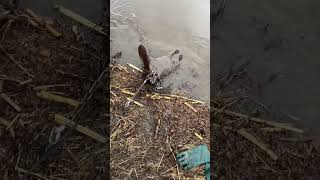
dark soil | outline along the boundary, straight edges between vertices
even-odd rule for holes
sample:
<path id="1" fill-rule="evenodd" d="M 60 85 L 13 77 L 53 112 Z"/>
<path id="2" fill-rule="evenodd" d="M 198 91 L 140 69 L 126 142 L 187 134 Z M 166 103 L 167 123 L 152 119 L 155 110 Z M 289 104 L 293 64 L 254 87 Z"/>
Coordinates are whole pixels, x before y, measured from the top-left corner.
<path id="1" fill-rule="evenodd" d="M 0 139 L 1 143 L 0 150 L 0 173 L 3 178 L 10 177 L 14 179 L 33 179 L 37 177 L 43 179 L 81 179 L 85 177 L 91 179 L 101 177 L 106 177 L 106 144 L 95 141 L 89 137 L 67 128 L 68 135 L 56 147 L 53 151 L 47 152 L 43 150 L 47 145 L 52 128 L 58 126 L 53 120 L 53 114 L 57 113 L 67 117 L 71 117 L 76 108 L 63 103 L 59 103 L 39 98 L 36 94 L 40 91 L 44 91 L 81 101 L 89 90 L 93 83 L 107 67 L 107 55 L 106 38 L 66 18 L 50 19 L 53 23 L 53 28 L 62 33 L 62 37 L 56 38 L 44 28 L 39 28 L 31 25 L 23 12 L 12 10 L 5 18 L 1 19 L 0 26 L 1 30 L 0 47 L 20 65 L 30 73 L 29 75 L 15 64 L 1 51 L 0 56 L 0 81 L 4 83 L 0 92 L 7 95 L 21 108 L 20 112 L 15 111 L 8 103 L 0 98 L 0 117 L 11 123 L 8 129 L 4 124 L 0 124 Z M 94 90 L 91 97 L 73 121 L 102 135 L 106 137 L 106 129 L 107 109 L 105 93 L 106 78 L 104 78 Z M 75 35 L 71 26 L 77 26 L 79 34 Z M 33 80 L 27 83 L 21 83 L 28 80 Z M 14 19 L 11 23 L 7 23 Z"/>
<path id="2" fill-rule="evenodd" d="M 143 88 L 136 99 L 142 106 L 132 103 L 129 109 L 124 109 L 128 98 L 132 98 L 132 93 L 137 91 L 142 82 L 142 73 L 139 72 L 128 66 L 123 66 L 116 64 L 111 69 L 111 112 L 112 117 L 110 126 L 111 130 L 110 142 L 111 146 L 110 154 L 111 176 L 114 179 L 122 179 L 126 178 L 131 179 L 178 179 L 193 178 L 204 179 L 203 167 L 196 168 L 188 172 L 183 171 L 178 165 L 175 159 L 176 154 L 180 152 L 194 147 L 201 144 L 206 144 L 209 146 L 210 133 L 209 122 L 209 110 L 206 104 L 197 103 L 182 92 L 174 92 L 168 93 L 160 92 L 156 93 L 151 87 L 147 86 Z M 185 105 L 187 101 L 196 111 Z M 195 133 L 199 134 L 202 138 L 197 137 Z"/>
<path id="3" fill-rule="evenodd" d="M 215 81 L 214 84 L 211 116 L 212 120 L 210 124 L 212 137 L 211 141 L 212 153 L 213 174 L 214 178 L 223 179 L 264 179 L 268 177 L 267 179 L 320 179 L 320 145 L 305 133 L 292 132 L 281 128 L 263 123 L 252 122 L 249 117 L 254 117 L 261 118 L 275 122 L 286 122 L 287 118 L 271 113 L 269 109 L 255 98 L 259 91 L 259 84 L 250 78 L 247 73 L 246 66 L 240 66 L 241 68 L 232 69 L 227 75 Z M 278 159 L 274 159 L 261 148 L 247 139 L 238 132 L 244 130 L 252 135 L 260 142 L 264 144 L 271 151 L 278 156 Z M 228 111 L 236 112 L 247 115 L 245 118 L 226 113 Z M 285 126 L 291 126 L 286 123 Z"/>

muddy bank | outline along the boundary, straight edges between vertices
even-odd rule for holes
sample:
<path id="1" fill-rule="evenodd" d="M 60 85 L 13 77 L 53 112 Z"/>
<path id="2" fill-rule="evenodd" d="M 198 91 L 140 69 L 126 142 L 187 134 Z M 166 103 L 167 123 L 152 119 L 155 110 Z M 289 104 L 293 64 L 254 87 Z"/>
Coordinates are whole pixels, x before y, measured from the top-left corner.
<path id="1" fill-rule="evenodd" d="M 320 121 L 319 120 L 320 115 L 318 110 L 320 106 L 320 100 L 318 94 L 320 90 L 319 81 L 319 63 L 318 58 L 320 54 L 318 50 L 319 44 L 319 30 L 320 25 L 318 19 L 320 18 L 319 9 L 320 6 L 319 1 L 312 0 L 307 2 L 295 1 L 257 1 L 247 0 L 243 1 L 228 1 L 225 7 L 216 22 L 214 30 L 214 63 L 213 70 L 216 78 L 221 77 L 224 73 L 228 71 L 231 65 L 239 65 L 245 62 L 250 62 L 247 68 L 249 76 L 253 78 L 262 85 L 259 94 L 255 97 L 262 102 L 273 112 L 287 118 L 287 120 L 306 130 L 310 131 L 314 135 L 319 136 Z"/>
<path id="2" fill-rule="evenodd" d="M 18 179 L 16 178 L 29 179 L 39 178 L 46 179 L 68 179 L 84 177 L 93 178 L 106 177 L 106 144 L 100 140 L 106 137 L 106 104 L 105 89 L 106 77 L 100 79 L 98 84 L 92 90 L 94 83 L 107 67 L 107 50 L 104 45 L 105 37 L 63 16 L 58 19 L 51 17 L 44 17 L 38 16 L 41 20 L 35 18 L 25 11 L 13 10 L 1 20 L 1 47 L 0 79 L 1 85 L 0 114 L 1 118 L 0 133 L 1 142 L 0 153 L 1 168 L 0 173 L 4 179 L 9 178 Z M 57 144 L 49 140 L 50 135 L 59 124 L 66 122 L 63 117 L 68 118 L 82 126 L 99 135 L 98 140 L 80 132 L 76 129 L 67 127 Z M 90 94 L 90 98 L 85 98 Z"/>
<path id="3" fill-rule="evenodd" d="M 152 86 L 147 86 L 143 88 L 134 102 L 132 102 L 128 109 L 124 108 L 129 98 L 132 98 L 143 81 L 141 77 L 142 73 L 127 65 L 112 64 L 111 69 L 111 119 L 110 130 L 111 128 L 110 142 L 111 148 L 110 155 L 111 177 L 115 179 L 146 179 L 178 179 L 193 178 L 204 179 L 204 174 L 203 167 L 195 168 L 187 172 L 182 170 L 176 161 L 176 154 L 181 151 L 190 149 L 201 144 L 207 144 L 209 147 L 210 135 L 209 111 L 207 106 L 201 101 L 190 98 L 182 92 L 155 92 Z"/>
<path id="4" fill-rule="evenodd" d="M 219 179 L 258 179 L 268 177 L 272 179 L 299 179 L 303 178 L 314 179 L 319 179 L 320 147 L 316 140 L 308 136 L 300 129 L 282 119 L 282 123 L 276 122 L 268 107 L 263 104 L 252 97 L 252 94 L 257 94 L 260 85 L 247 75 L 245 66 L 234 69 L 218 80 L 214 82 L 214 93 L 212 99 L 211 113 L 210 115 L 212 119 L 210 124 L 212 137 L 211 139 L 213 176 Z"/>

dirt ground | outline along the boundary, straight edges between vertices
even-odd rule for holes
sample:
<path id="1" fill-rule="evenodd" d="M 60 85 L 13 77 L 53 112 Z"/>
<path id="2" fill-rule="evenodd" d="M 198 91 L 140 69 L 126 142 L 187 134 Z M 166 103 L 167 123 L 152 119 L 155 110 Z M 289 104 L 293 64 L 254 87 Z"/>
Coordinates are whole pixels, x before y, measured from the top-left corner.
<path id="1" fill-rule="evenodd" d="M 118 64 L 113 64 L 111 70 L 111 127 L 111 133 L 110 140 L 111 150 L 110 154 L 111 172 L 111 177 L 115 179 L 122 179 L 126 178 L 133 179 L 139 179 L 143 178 L 152 179 L 178 179 L 193 178 L 203 179 L 203 166 L 188 172 L 184 172 L 177 165 L 175 158 L 177 153 L 201 144 L 206 144 L 209 146 L 210 139 L 209 118 L 209 109 L 203 102 L 192 99 L 182 92 L 155 92 L 150 85 L 143 88 L 136 100 L 137 103 L 132 103 L 129 109 L 125 109 L 125 105 L 128 99 L 132 97 L 142 83 L 142 73 L 129 66 L 122 66 Z"/>
<path id="2" fill-rule="evenodd" d="M 272 115 L 266 106 L 252 98 L 253 94 L 257 93 L 258 85 L 245 72 L 245 67 L 232 71 L 229 74 L 215 82 L 216 87 L 213 94 L 211 110 L 211 137 L 213 177 L 220 179 L 264 179 L 268 177 L 267 179 L 319 179 L 320 175 L 319 163 L 320 163 L 320 145 L 302 131 L 287 123 L 277 123 Z"/>
<path id="3" fill-rule="evenodd" d="M 7 6 L 3 6 L 1 12 L 6 14 L 0 18 L 0 50 L 0 90 L 1 94 L 0 103 L 0 165 L 1 179 L 66 179 L 101 178 L 106 177 L 106 144 L 68 128 L 57 145 L 47 151 L 49 138 L 52 128 L 60 125 L 53 119 L 58 114 L 68 118 L 106 138 L 107 101 L 105 83 L 106 85 L 106 76 L 100 79 L 96 87 L 90 90 L 94 83 L 107 67 L 107 47 L 105 46 L 107 38 L 63 16 L 58 19 L 53 19 L 42 17 L 42 21 L 52 26 L 58 32 L 62 34 L 60 38 L 49 32 L 47 27 L 40 24 L 24 11 L 20 12 L 12 9 L 7 13 Z M 55 98 L 50 100 L 42 95 L 47 93 Z M 91 98 L 84 99 L 88 94 Z M 58 97 L 67 98 L 62 100 Z"/>

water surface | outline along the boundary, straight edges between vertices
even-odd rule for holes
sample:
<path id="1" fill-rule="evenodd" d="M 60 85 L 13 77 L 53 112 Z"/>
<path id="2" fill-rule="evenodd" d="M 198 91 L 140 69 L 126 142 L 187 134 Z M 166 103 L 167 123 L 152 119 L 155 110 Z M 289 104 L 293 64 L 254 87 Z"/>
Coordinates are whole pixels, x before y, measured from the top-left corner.
<path id="1" fill-rule="evenodd" d="M 112 45 L 111 53 L 115 53 L 122 50 L 123 55 L 120 63 L 126 63 L 128 62 L 141 67 L 141 63 L 137 51 L 138 44 L 145 44 L 150 51 L 150 56 L 157 57 L 166 55 L 178 48 L 184 57 L 180 70 L 164 81 L 164 85 L 166 86 L 171 84 L 173 89 L 183 89 L 188 91 L 195 97 L 201 98 L 207 102 L 209 101 L 210 67 L 210 45 L 209 41 L 210 33 L 210 0 L 177 0 L 173 1 L 167 0 L 111 0 L 111 47 Z"/>

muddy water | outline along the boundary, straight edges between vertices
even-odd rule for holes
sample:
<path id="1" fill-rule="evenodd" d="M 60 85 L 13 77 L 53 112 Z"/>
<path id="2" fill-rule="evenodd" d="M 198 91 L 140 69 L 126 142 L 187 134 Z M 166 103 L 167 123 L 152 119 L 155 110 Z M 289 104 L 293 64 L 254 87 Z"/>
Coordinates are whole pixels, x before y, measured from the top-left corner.
<path id="1" fill-rule="evenodd" d="M 194 96 L 209 102 L 209 87 L 210 81 L 209 77 L 210 71 L 210 50 L 209 52 L 210 45 L 209 41 L 210 33 L 210 9 L 209 0 L 177 0 L 173 1 L 169 0 L 111 0 L 111 48 L 111 54 L 122 50 L 122 58 L 120 63 L 131 63 L 137 66 L 141 67 L 141 63 L 137 51 L 138 44 L 146 44 L 151 56 L 156 57 L 166 55 L 178 48 L 184 57 L 180 69 L 163 82 L 165 86 L 170 86 L 174 89 L 182 89 L 187 91 Z"/>
<path id="2" fill-rule="evenodd" d="M 223 15 L 223 19 L 216 25 L 216 39 L 214 45 L 215 61 L 213 70 L 216 75 L 221 74 L 233 63 L 237 64 L 249 60 L 250 64 L 248 68 L 250 76 L 263 83 L 272 76 L 278 78 L 263 87 L 259 99 L 267 105 L 272 105 L 272 110 L 286 114 L 290 114 L 298 118 L 291 118 L 292 122 L 299 126 L 312 131 L 315 135 L 320 135 L 320 61 L 320 53 L 319 49 L 320 45 L 320 2 L 315 0 L 306 1 L 290 0 L 270 0 L 266 1 L 260 0 L 244 0 L 240 1 L 229 1 Z"/>

